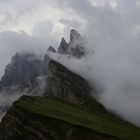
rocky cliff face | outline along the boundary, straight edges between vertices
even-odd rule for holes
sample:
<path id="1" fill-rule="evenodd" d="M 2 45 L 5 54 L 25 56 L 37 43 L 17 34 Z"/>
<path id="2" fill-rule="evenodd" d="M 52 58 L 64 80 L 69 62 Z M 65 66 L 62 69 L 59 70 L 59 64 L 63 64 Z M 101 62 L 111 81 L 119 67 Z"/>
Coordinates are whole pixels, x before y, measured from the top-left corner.
<path id="1" fill-rule="evenodd" d="M 84 56 L 86 53 L 84 41 L 81 35 L 80 36 L 80 32 L 79 34 L 76 30 L 72 29 L 70 33 L 70 41 L 69 46 L 71 51 L 71 55 L 75 56 L 76 58 L 80 58 Z"/>
<path id="2" fill-rule="evenodd" d="M 72 72 L 65 67 L 61 64 L 53 60 L 50 60 L 48 64 L 48 77 L 47 79 L 48 87 L 45 94 L 43 95 L 49 95 L 58 97 L 68 102 L 71 102 L 76 104 L 81 105 L 85 107 L 90 111 L 94 110 L 95 113 L 94 107 L 98 107 L 100 111 L 109 114 L 101 104 L 96 104 L 94 97 L 93 99 L 91 93 L 92 91 L 92 94 L 96 94 L 95 89 L 91 88 L 90 84 L 84 79 L 80 76 Z"/>
<path id="3" fill-rule="evenodd" d="M 27 53 L 17 53 L 16 55 L 12 57 L 12 60 L 10 64 L 8 64 L 5 70 L 5 73 L 0 82 L 0 90 L 5 90 L 10 88 L 13 87 L 22 89 L 30 87 L 34 84 L 38 76 L 41 75 L 42 71 L 42 61 L 33 54 Z"/>
<path id="4" fill-rule="evenodd" d="M 51 59 L 50 58 L 48 55 L 45 55 L 43 60 L 42 61 L 39 57 L 32 53 L 15 53 L 17 54 L 13 56 L 11 61 L 7 66 L 5 70 L 5 72 L 0 81 L 0 94 L 23 94 L 31 94 L 35 95 L 38 94 L 42 95 L 44 92 L 47 85 L 48 69 L 48 64 Z M 50 47 L 49 47 L 48 51 L 50 51 L 54 52 L 54 49 Z"/>
<path id="5" fill-rule="evenodd" d="M 37 95 L 37 94 L 42 95 L 46 86 L 46 77 L 42 75 L 47 72 L 43 71 L 44 64 L 46 68 L 46 60 L 42 61 L 39 57 L 34 54 L 30 53 L 18 53 L 14 56 L 13 56 L 11 61 L 7 66 L 4 74 L 0 81 L 0 100 L 1 98 L 0 105 L 0 120 L 3 115 L 11 105 L 13 101 L 14 101 L 24 94 Z"/>
<path id="6" fill-rule="evenodd" d="M 81 77 L 73 73 L 66 68 L 62 65 L 59 63 L 55 61 L 51 60 L 49 64 L 49 78 L 48 76 L 49 84 L 49 91 L 51 95 L 56 96 L 62 98 L 67 101 L 80 104 L 83 104 L 83 99 L 88 96 L 90 96 L 91 89 L 87 81 L 86 81 Z"/>

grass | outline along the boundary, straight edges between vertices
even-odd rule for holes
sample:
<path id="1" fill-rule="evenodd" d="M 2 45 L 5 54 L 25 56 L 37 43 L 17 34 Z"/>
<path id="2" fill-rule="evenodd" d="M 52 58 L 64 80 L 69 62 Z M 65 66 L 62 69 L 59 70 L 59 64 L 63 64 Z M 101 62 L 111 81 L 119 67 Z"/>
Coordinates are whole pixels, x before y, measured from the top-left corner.
<path id="1" fill-rule="evenodd" d="M 95 131 L 100 133 L 117 137 L 124 140 L 139 140 L 140 138 L 140 128 L 121 120 L 114 117 L 106 113 L 104 114 L 99 111 L 98 113 L 97 109 L 98 111 L 98 108 L 95 108 L 96 111 L 91 113 L 84 109 L 80 106 L 62 101 L 59 99 L 51 97 L 45 97 L 47 98 L 41 97 L 33 97 L 23 96 L 19 101 L 14 104 L 14 105 L 19 107 L 23 109 L 32 113 L 40 115 L 44 117 L 47 117 L 63 121 L 70 123 L 74 125 L 81 126 Z"/>

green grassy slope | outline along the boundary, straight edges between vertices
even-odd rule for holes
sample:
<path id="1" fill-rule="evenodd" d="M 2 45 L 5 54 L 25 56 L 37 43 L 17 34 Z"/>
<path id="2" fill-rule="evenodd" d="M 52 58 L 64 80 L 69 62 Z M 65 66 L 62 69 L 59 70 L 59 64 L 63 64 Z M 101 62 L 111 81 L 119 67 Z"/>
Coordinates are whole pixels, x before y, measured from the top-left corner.
<path id="1" fill-rule="evenodd" d="M 98 132 L 101 133 L 114 136 L 124 140 L 139 140 L 140 138 L 140 129 L 126 122 L 116 118 L 106 113 L 105 114 L 101 113 L 98 110 L 98 106 L 97 104 L 97 109 L 94 105 L 95 110 L 95 114 L 94 112 L 90 113 L 84 109 L 80 106 L 62 101 L 59 99 L 51 97 L 45 97 L 47 98 L 41 97 L 33 97 L 23 96 L 20 100 L 15 103 L 14 104 L 14 105 L 32 113 L 40 115 L 44 117 L 48 117 L 63 121 L 70 123 L 74 125 L 85 127 Z M 100 103 L 95 103 L 98 104 Z"/>

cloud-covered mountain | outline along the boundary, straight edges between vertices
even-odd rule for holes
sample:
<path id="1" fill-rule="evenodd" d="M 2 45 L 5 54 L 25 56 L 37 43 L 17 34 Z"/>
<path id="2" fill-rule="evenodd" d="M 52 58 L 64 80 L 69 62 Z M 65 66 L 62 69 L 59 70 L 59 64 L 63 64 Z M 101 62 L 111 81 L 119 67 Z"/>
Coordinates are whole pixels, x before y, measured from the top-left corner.
<path id="1" fill-rule="evenodd" d="M 35 95 L 46 95 L 50 85 L 50 81 L 48 78 L 49 73 L 48 70 L 48 64 L 51 59 L 49 55 L 49 53 L 51 53 L 59 55 L 65 55 L 69 57 L 75 57 L 76 59 L 81 57 L 85 55 L 85 52 L 81 53 L 81 49 L 84 46 L 80 46 L 80 40 L 82 40 L 81 36 L 76 30 L 72 30 L 70 34 L 70 42 L 68 45 L 62 38 L 62 40 L 59 47 L 57 53 L 56 50 L 51 45 L 46 52 L 45 56 L 41 57 L 33 53 L 27 52 L 20 52 L 15 54 L 12 58 L 10 63 L 6 66 L 4 74 L 1 79 L 0 82 L 0 97 L 2 101 L 1 100 L 0 107 L 1 107 L 0 111 L 4 113 L 8 106 L 10 106 L 12 102 L 24 94 Z M 76 52 L 77 53 L 73 53 L 72 49 L 74 50 L 75 48 Z M 65 48 L 67 48 L 67 51 L 64 51 Z M 63 51 L 59 50 L 63 49 Z"/>

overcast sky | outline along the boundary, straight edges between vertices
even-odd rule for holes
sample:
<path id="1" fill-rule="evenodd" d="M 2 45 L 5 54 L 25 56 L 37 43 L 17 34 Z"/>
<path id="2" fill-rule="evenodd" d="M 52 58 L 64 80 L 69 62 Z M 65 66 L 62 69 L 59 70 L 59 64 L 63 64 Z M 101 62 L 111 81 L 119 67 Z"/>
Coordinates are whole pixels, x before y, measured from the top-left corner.
<path id="1" fill-rule="evenodd" d="M 11 56 L 20 51 L 32 51 L 42 55 L 50 44 L 58 48 L 62 35 L 69 41 L 69 33 L 72 28 L 77 29 L 80 33 L 86 37 L 88 49 L 95 52 L 93 56 L 90 56 L 84 60 L 72 62 L 69 66 L 71 69 L 79 73 L 93 83 L 97 83 L 99 87 L 98 89 L 101 93 L 99 99 L 105 106 L 134 123 L 140 125 L 140 49 L 140 0 L 23 0 L 0 0 L 0 76 L 4 73 L 4 68 L 10 60 Z M 67 60 L 67 64 L 71 63 L 71 60 Z"/>

